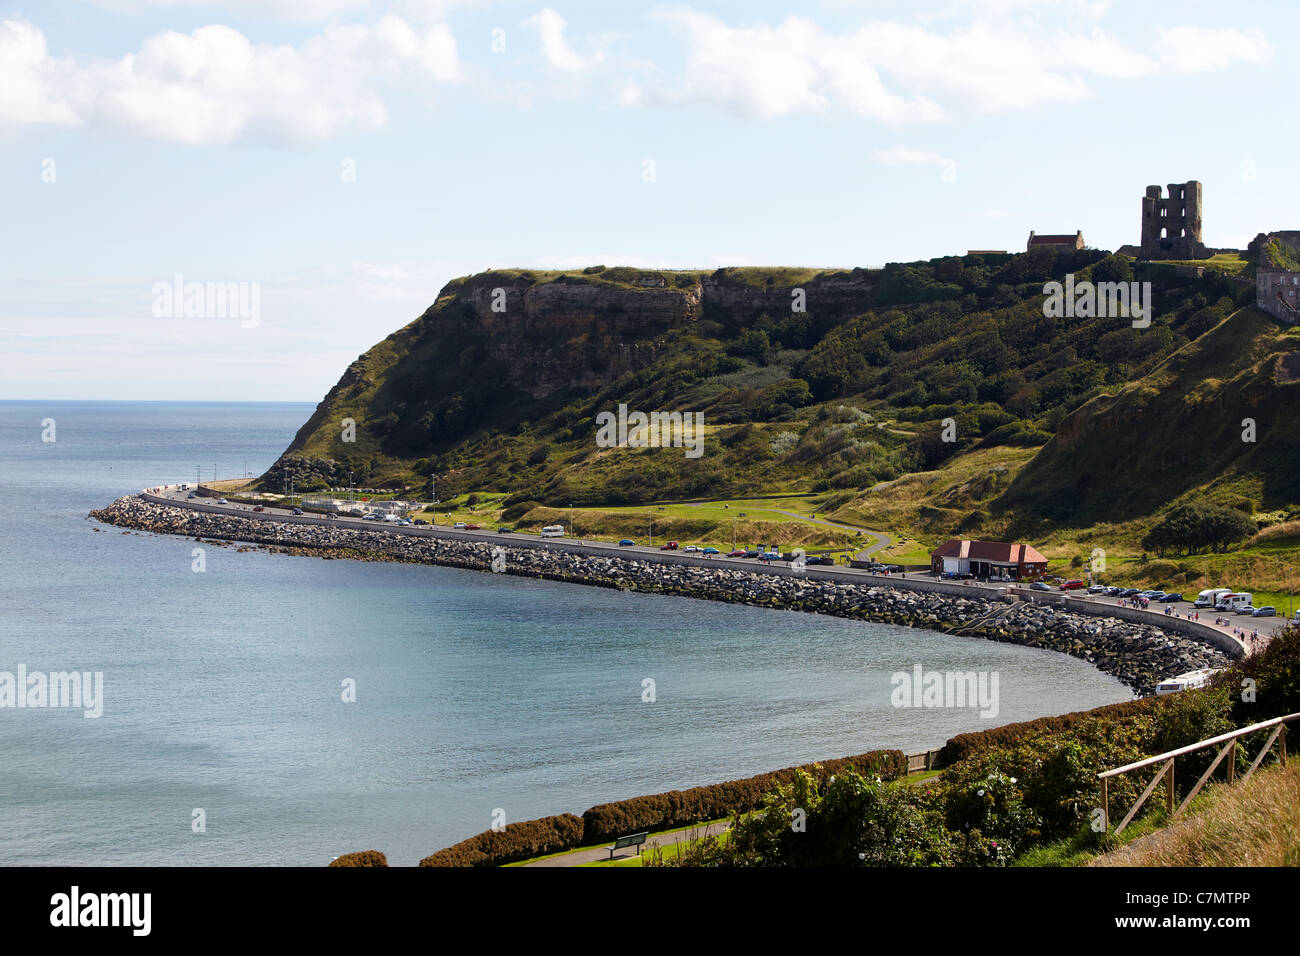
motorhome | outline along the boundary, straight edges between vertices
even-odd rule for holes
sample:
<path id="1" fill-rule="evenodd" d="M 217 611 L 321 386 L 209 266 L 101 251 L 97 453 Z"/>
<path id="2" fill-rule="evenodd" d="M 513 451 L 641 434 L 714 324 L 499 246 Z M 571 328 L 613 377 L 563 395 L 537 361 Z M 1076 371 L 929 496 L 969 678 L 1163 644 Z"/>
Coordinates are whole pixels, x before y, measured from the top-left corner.
<path id="1" fill-rule="evenodd" d="M 1234 611 L 1251 605 L 1253 596 L 1251 593 L 1243 592 L 1236 592 L 1223 595 L 1215 605 L 1215 610 L 1226 611 Z"/>
<path id="2" fill-rule="evenodd" d="M 1193 606 L 1198 608 L 1202 607 L 1211 608 L 1215 607 L 1221 598 L 1233 592 L 1228 588 L 1214 588 L 1201 591 L 1193 602 Z"/>
<path id="3" fill-rule="evenodd" d="M 1219 669 L 1209 668 L 1189 672 L 1167 679 L 1156 686 L 1156 695 L 1167 694 L 1206 686 L 1212 676 Z"/>
<path id="4" fill-rule="evenodd" d="M 561 537 L 565 535 L 565 531 L 563 525 L 544 526 L 541 532 L 541 537 Z"/>

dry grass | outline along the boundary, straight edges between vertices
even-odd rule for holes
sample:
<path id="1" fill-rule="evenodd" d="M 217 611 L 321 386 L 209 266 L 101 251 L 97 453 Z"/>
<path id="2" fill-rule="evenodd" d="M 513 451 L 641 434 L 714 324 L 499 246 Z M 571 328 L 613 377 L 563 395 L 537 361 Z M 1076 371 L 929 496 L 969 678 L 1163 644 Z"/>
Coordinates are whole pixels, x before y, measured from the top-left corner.
<path id="1" fill-rule="evenodd" d="M 1260 771 L 1244 784 L 1222 785 L 1210 790 L 1204 807 L 1164 829 L 1095 859 L 1089 866 L 1149 866 L 1203 867 L 1226 866 L 1271 867 L 1300 865 L 1300 761 L 1292 760 L 1286 766 Z"/>

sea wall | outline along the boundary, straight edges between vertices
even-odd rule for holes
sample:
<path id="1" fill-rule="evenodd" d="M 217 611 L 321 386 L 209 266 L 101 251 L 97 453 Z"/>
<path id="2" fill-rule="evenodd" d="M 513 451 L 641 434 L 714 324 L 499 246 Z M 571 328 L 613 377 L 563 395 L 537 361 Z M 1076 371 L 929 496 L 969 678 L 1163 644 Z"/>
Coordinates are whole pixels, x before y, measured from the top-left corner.
<path id="1" fill-rule="evenodd" d="M 563 550 L 503 537 L 501 542 L 450 539 L 374 528 L 343 527 L 321 519 L 275 519 L 244 517 L 127 496 L 91 513 L 90 518 L 123 528 L 216 541 L 249 542 L 282 552 L 322 557 L 423 563 L 653 593 L 669 594 L 762 607 L 817 613 L 951 632 L 1066 653 L 1088 661 L 1141 694 L 1151 693 L 1156 683 L 1169 675 L 1228 664 L 1228 654 L 1201 639 L 1169 632 L 1149 622 L 1129 621 L 1049 604 L 1005 603 L 978 589 L 934 582 L 908 582 L 909 588 L 837 579 L 816 568 L 799 575 L 781 566 L 759 572 L 713 566 L 706 560 L 673 555 L 673 561 L 614 556 L 569 545 Z"/>

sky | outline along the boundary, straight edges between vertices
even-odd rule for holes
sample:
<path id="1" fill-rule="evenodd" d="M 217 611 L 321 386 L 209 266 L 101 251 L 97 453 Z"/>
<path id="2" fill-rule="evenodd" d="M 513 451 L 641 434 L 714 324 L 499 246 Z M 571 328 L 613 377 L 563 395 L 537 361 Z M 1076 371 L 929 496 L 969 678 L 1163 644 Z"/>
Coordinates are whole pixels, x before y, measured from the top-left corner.
<path id="1" fill-rule="evenodd" d="M 1148 183 L 1203 182 L 1206 244 L 1239 248 L 1261 231 L 1300 227 L 1299 136 L 1289 105 L 1300 4 L 1259 0 L 1220 3 L 1081 0 L 832 0 L 662 3 L 487 0 L 106 0 L 0 3 L 0 399 L 318 401 L 361 352 L 423 313 L 449 278 L 499 267 L 570 268 L 593 264 L 712 269 L 733 264 L 861 268 L 985 249 L 1023 250 L 1028 233 L 1083 233 L 1088 245 L 1110 249 L 1138 241 L 1140 200 Z M 244 310 L 185 309 L 186 287 L 242 293 Z"/>

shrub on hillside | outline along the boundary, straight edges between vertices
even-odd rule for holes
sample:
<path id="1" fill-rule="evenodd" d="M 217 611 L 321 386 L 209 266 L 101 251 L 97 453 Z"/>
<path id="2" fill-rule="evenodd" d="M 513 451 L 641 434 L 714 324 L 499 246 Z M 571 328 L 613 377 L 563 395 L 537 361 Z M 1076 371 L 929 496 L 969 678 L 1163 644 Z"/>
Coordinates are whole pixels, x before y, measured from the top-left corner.
<path id="1" fill-rule="evenodd" d="M 1142 546 L 1161 554 L 1178 550 L 1194 553 L 1210 549 L 1223 553 L 1233 542 L 1251 537 L 1257 530 L 1256 522 L 1247 515 L 1234 508 L 1193 504 L 1184 504 L 1171 509 L 1152 529 L 1142 542 Z"/>
<path id="2" fill-rule="evenodd" d="M 1238 662 L 1215 677 L 1213 684 L 1231 695 L 1233 719 L 1239 727 L 1300 711 L 1300 627 L 1292 625 L 1272 639 L 1264 651 Z M 1300 724 L 1294 723 L 1287 728 L 1293 741 L 1300 740 Z M 1291 742 L 1289 749 L 1300 750 L 1300 743 Z"/>

